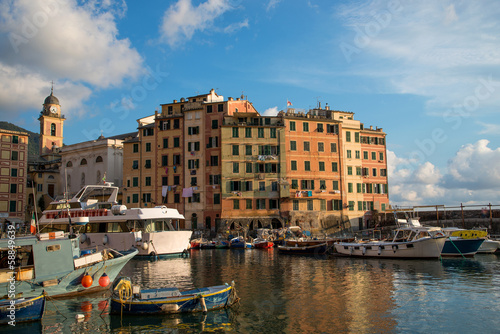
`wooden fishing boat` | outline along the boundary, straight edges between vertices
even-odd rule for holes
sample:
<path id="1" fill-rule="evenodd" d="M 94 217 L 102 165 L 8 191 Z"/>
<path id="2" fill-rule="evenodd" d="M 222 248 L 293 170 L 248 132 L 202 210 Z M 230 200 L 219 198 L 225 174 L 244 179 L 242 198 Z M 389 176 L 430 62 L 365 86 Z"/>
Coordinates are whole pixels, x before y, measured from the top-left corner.
<path id="1" fill-rule="evenodd" d="M 45 304 L 46 298 L 44 292 L 40 296 L 29 298 L 22 298 L 4 299 L 0 300 L 0 324 L 8 324 L 13 326 L 17 323 L 21 322 L 36 321 L 40 320 L 43 316 L 45 308 Z"/>
<path id="2" fill-rule="evenodd" d="M 278 250 L 280 253 L 287 254 L 308 255 L 324 254 L 327 252 L 328 248 L 328 243 L 324 242 L 325 243 L 319 243 L 307 246 L 297 246 L 299 245 L 291 246 L 286 245 L 282 246 L 278 246 Z"/>
<path id="3" fill-rule="evenodd" d="M 274 243 L 273 242 L 266 239 L 260 238 L 256 238 L 253 242 L 253 247 L 259 249 L 265 249 L 274 247 Z"/>
<path id="4" fill-rule="evenodd" d="M 238 301 L 235 288 L 234 283 L 197 289 L 186 291 L 181 291 L 176 288 L 165 288 L 141 290 L 139 286 L 132 286 L 129 278 L 121 278 L 115 286 L 111 298 L 111 312 L 117 314 L 133 314 L 137 315 L 146 314 L 168 314 L 190 312 L 202 312 L 229 307 Z"/>
<path id="5" fill-rule="evenodd" d="M 252 246 L 250 243 L 246 242 L 244 238 L 241 236 L 237 237 L 236 237 L 230 240 L 229 245 L 230 248 L 238 248 L 243 249 L 248 248 L 252 248 Z"/>

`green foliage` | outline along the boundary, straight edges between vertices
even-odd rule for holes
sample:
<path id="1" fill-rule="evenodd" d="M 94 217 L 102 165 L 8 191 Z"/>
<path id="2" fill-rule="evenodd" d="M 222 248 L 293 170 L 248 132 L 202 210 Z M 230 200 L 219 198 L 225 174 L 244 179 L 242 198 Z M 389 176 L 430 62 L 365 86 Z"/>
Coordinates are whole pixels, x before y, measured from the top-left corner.
<path id="1" fill-rule="evenodd" d="M 25 132 L 29 134 L 28 145 L 28 154 L 29 160 L 32 160 L 29 158 L 33 157 L 38 157 L 39 155 L 39 134 L 30 131 L 22 128 L 11 123 L 3 121 L 0 121 L 0 129 L 3 129 L 13 131 Z"/>

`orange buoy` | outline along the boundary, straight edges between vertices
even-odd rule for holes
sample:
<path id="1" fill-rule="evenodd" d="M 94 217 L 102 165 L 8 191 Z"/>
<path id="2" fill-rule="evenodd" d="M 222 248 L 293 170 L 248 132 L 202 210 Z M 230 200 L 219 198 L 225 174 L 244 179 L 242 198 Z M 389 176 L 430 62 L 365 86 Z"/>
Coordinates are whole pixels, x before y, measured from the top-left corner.
<path id="1" fill-rule="evenodd" d="M 92 277 L 89 275 L 84 275 L 81 281 L 82 286 L 86 288 L 90 287 L 92 285 L 93 281 Z"/>
<path id="2" fill-rule="evenodd" d="M 106 273 L 102 273 L 104 274 L 99 278 L 99 285 L 102 287 L 107 287 L 109 285 L 110 281 L 109 277 Z"/>

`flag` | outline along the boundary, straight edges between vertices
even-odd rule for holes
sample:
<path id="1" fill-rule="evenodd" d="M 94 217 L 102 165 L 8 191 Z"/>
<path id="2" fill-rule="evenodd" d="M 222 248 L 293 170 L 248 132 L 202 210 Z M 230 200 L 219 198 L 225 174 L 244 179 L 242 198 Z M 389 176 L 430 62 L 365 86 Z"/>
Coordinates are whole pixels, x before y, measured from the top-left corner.
<path id="1" fill-rule="evenodd" d="M 290 106 L 292 106 L 292 103 L 291 102 L 287 100 L 287 107 Z"/>
<path id="2" fill-rule="evenodd" d="M 33 212 L 31 221 L 30 226 L 30 233 L 32 234 L 36 234 L 36 229 L 35 216 Z"/>

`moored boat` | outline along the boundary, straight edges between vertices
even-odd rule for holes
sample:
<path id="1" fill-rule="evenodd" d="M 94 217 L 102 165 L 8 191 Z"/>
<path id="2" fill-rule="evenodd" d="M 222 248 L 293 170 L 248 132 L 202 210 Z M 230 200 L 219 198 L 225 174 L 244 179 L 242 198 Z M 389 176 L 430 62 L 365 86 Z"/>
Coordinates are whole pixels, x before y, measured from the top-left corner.
<path id="1" fill-rule="evenodd" d="M 486 238 L 479 248 L 477 252 L 478 253 L 486 254 L 490 254 L 495 253 L 500 246 L 500 241 L 494 240 L 487 238 Z"/>
<path id="2" fill-rule="evenodd" d="M 412 226 L 398 228 L 394 231 L 394 235 L 391 240 L 350 242 L 338 242 L 334 244 L 336 253 L 343 255 L 365 257 L 379 257 L 402 258 L 436 258 L 440 257 L 446 239 L 440 228 L 434 227 Z"/>
<path id="3" fill-rule="evenodd" d="M 459 228 L 451 227 L 442 229 L 446 236 L 448 237 L 442 251 L 441 255 L 447 257 L 460 256 L 471 257 L 475 255 L 483 243 L 487 234 L 487 231 L 475 230 L 468 230 Z"/>
<path id="4" fill-rule="evenodd" d="M 212 310 L 224 308 L 232 306 L 238 299 L 235 288 L 234 283 L 197 289 L 182 291 L 176 288 L 165 288 L 141 290 L 139 286 L 132 286 L 129 278 L 121 278 L 115 286 L 111 298 L 111 313 L 120 314 L 132 314 L 136 315 L 149 314 L 166 314 L 190 312 L 206 312 Z"/>
<path id="5" fill-rule="evenodd" d="M 297 246 L 299 245 L 291 246 L 286 245 L 280 246 L 282 245 L 278 246 L 278 250 L 280 253 L 287 254 L 308 255 L 315 254 L 313 255 L 320 254 L 324 254 L 327 252 L 328 248 L 328 243 L 324 242 L 323 243 L 319 243 L 307 246 Z"/>
<path id="6" fill-rule="evenodd" d="M 263 238 L 255 238 L 253 242 L 253 247 L 259 249 L 265 249 L 274 247 L 274 243 L 273 242 Z"/>
<path id="7" fill-rule="evenodd" d="M 8 324 L 13 326 L 17 323 L 21 322 L 36 321 L 42 319 L 44 312 L 46 299 L 44 293 L 40 294 L 42 295 L 29 298 L 12 298 L 0 300 L 0 324 Z"/>
<path id="8" fill-rule="evenodd" d="M 162 206 L 147 208 L 135 208 L 129 209 L 124 205 L 117 204 L 117 196 L 119 188 L 109 183 L 101 185 L 89 185 L 82 188 L 74 197 L 69 200 L 53 201 L 44 211 L 39 223 L 42 231 L 53 230 L 59 230 L 69 232 L 69 218 L 88 217 L 88 223 L 81 231 L 82 248 L 109 247 L 119 251 L 125 251 L 135 246 L 139 251 L 138 256 L 152 256 L 178 254 L 186 252 L 189 247 L 189 241 L 193 231 L 179 230 L 179 221 L 184 220 L 184 216 L 175 209 Z"/>
<path id="9" fill-rule="evenodd" d="M 230 240 L 229 245 L 230 248 L 240 248 L 238 249 L 252 248 L 252 246 L 250 243 L 246 242 L 244 238 L 241 236 L 237 237 L 236 237 Z"/>
<path id="10" fill-rule="evenodd" d="M 15 287 L 15 296 L 27 298 L 39 296 L 44 292 L 47 296 L 55 298 L 79 295 L 109 289 L 109 283 L 113 281 L 126 263 L 139 252 L 134 248 L 124 252 L 118 252 L 112 249 L 103 249 L 99 251 L 89 251 L 81 252 L 79 245 L 79 237 L 75 235 L 67 235 L 62 231 L 31 236 L 0 239 L 1 264 L 0 273 L 0 290 L 5 294 L 4 299 L 10 294 L 11 288 Z M 15 260 L 11 264 L 9 256 L 13 256 Z M 4 296 L 0 292 L 0 297 Z"/>

